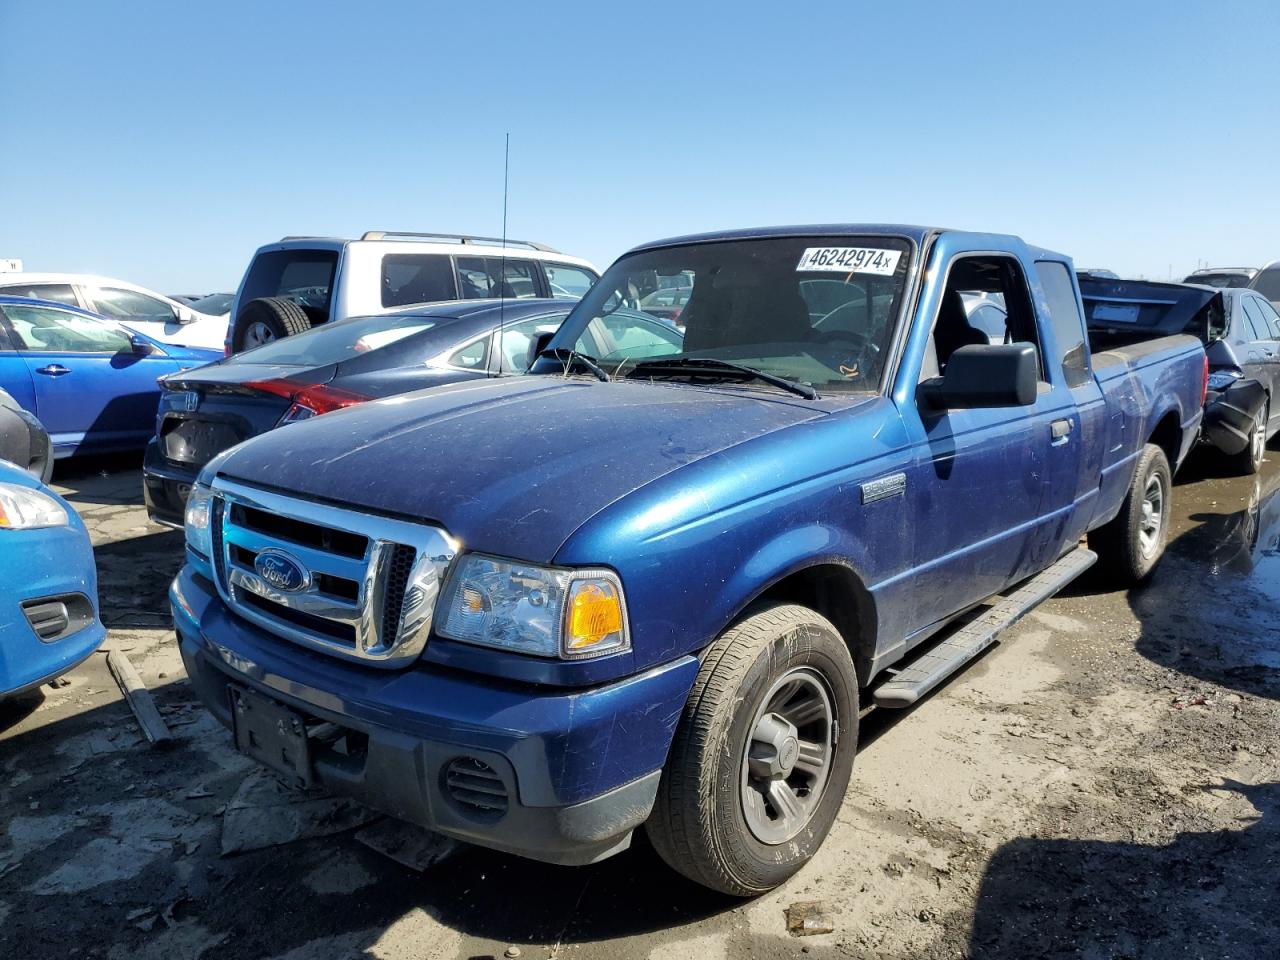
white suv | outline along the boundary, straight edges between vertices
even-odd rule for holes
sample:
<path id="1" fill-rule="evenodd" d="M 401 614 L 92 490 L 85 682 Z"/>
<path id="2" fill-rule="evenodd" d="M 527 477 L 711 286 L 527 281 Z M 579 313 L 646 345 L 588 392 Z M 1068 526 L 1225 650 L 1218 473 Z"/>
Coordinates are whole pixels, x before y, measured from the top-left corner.
<path id="1" fill-rule="evenodd" d="M 0 294 L 29 297 L 65 303 L 97 313 L 156 340 L 182 346 L 217 349 L 223 346 L 227 333 L 228 319 L 198 312 L 170 298 L 132 283 L 88 274 L 16 272 L 8 273 L 0 272 Z"/>
<path id="2" fill-rule="evenodd" d="M 460 235 L 369 231 L 358 239 L 289 237 L 257 249 L 232 304 L 226 346 L 228 355 L 332 321 L 379 313 L 413 304 L 468 299 L 581 297 L 600 274 L 589 261 L 565 255 L 542 244 L 492 238 Z"/>

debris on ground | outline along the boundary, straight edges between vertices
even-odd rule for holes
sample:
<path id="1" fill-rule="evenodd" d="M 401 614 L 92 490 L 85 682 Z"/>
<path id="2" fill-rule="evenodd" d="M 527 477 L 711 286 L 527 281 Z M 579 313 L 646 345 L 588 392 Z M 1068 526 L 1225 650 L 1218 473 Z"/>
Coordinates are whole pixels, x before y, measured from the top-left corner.
<path id="1" fill-rule="evenodd" d="M 356 833 L 355 839 L 371 849 L 417 872 L 422 872 L 452 856 L 460 847 L 459 843 L 438 833 L 401 821 L 386 817 Z"/>
<path id="2" fill-rule="evenodd" d="M 826 915 L 824 901 L 797 901 L 786 909 L 787 929 L 793 936 L 806 936 L 830 933 L 834 931 L 834 925 L 830 917 Z"/>
<path id="3" fill-rule="evenodd" d="M 125 697 L 147 739 L 152 743 L 156 743 L 170 740 L 172 736 L 157 708 L 154 701 L 131 662 L 122 650 L 112 649 L 107 656 L 107 665 Z"/>
<path id="4" fill-rule="evenodd" d="M 1170 690 L 1174 695 L 1171 703 L 1172 709 L 1181 710 L 1191 706 L 1212 706 L 1214 702 L 1211 698 L 1211 691 L 1207 692 L 1198 690 L 1183 689 L 1179 691 Z"/>
<path id="5" fill-rule="evenodd" d="M 223 813 L 221 852 L 223 856 L 289 843 L 299 839 L 335 834 L 362 826 L 381 815 L 350 800 L 332 797 L 320 791 L 297 791 L 283 784 L 264 768 L 250 772 Z"/>

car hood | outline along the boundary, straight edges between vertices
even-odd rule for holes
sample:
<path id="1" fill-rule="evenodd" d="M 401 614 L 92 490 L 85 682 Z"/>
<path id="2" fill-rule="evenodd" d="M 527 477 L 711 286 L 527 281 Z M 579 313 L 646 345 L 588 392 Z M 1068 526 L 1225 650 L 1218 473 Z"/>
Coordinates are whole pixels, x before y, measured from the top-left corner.
<path id="1" fill-rule="evenodd" d="M 461 541 L 464 549 L 492 552 L 529 561 L 548 562 L 573 531 L 603 508 L 653 480 L 735 444 L 826 414 L 822 407 L 738 390 L 720 390 L 681 385 L 524 376 L 459 384 L 363 404 L 276 430 L 238 446 L 216 465 L 217 475 L 271 487 L 288 494 L 437 523 Z"/>

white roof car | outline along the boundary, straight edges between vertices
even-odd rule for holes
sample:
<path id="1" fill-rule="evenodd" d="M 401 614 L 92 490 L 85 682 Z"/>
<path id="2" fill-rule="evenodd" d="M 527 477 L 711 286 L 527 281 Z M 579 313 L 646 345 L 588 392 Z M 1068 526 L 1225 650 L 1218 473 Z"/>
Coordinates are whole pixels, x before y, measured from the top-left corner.
<path id="1" fill-rule="evenodd" d="M 1268 299 L 1274 305 L 1280 308 L 1280 259 L 1268 264 L 1255 274 L 1248 286 Z"/>
<path id="2" fill-rule="evenodd" d="M 7 273 L 0 272 L 0 294 L 29 297 L 66 303 L 97 313 L 156 340 L 177 345 L 218 349 L 223 347 L 227 328 L 227 316 L 217 317 L 202 313 L 163 295 L 129 282 L 87 274 L 22 272 Z"/>
<path id="3" fill-rule="evenodd" d="M 357 239 L 291 236 L 256 250 L 232 304 L 226 347 L 230 354 L 331 321 L 378 314 L 410 305 L 467 299 L 581 297 L 600 274 L 591 262 L 530 242 L 462 235 L 369 231 Z"/>

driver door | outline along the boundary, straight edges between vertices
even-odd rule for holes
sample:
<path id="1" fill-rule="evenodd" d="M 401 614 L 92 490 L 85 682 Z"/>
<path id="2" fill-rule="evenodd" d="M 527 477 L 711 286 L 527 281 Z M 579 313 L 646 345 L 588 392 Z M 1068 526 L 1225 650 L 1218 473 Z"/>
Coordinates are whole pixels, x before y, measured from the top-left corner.
<path id="1" fill-rule="evenodd" d="M 140 356 L 134 352 L 129 333 L 118 325 L 79 313 L 45 307 L 8 304 L 3 308 L 6 326 L 16 352 L 26 366 L 34 388 L 35 413 L 48 430 L 59 454 L 65 455 L 87 447 L 117 448 L 143 445 L 153 431 L 159 391 L 155 378 L 172 370 L 174 364 L 162 355 Z"/>

